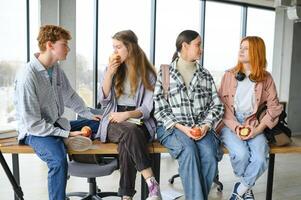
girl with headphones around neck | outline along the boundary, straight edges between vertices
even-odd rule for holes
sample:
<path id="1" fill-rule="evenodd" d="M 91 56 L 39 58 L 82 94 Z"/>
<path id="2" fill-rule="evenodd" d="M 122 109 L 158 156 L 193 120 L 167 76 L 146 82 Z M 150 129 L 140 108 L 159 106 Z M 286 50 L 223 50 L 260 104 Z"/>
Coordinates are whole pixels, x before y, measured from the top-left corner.
<path id="1" fill-rule="evenodd" d="M 269 147 L 263 132 L 265 128 L 272 128 L 277 124 L 278 118 L 282 110 L 282 106 L 279 103 L 275 84 L 270 73 L 266 71 L 267 62 L 266 61 L 266 51 L 264 42 L 260 37 L 254 36 L 248 36 L 241 40 L 237 66 L 232 69 L 226 71 L 222 79 L 221 85 L 218 92 L 221 99 L 225 106 L 225 113 L 222 121 L 224 125 L 220 132 L 222 142 L 228 150 L 235 175 L 239 177 L 239 181 L 235 183 L 230 200 L 242 199 L 247 200 L 255 199 L 252 189 L 256 181 L 264 172 L 267 168 Z M 267 110 L 266 114 L 260 122 L 257 120 L 255 115 L 259 106 L 266 102 Z"/>

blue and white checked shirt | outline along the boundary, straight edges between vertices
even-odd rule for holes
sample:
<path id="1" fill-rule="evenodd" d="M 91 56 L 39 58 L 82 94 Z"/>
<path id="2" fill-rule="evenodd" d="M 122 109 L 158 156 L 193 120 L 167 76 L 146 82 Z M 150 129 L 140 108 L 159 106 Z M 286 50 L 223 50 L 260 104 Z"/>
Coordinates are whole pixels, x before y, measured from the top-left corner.
<path id="1" fill-rule="evenodd" d="M 62 117 L 64 110 L 64 106 L 72 109 L 77 113 L 89 119 L 91 119 L 93 115 L 85 105 L 84 101 L 79 96 L 72 88 L 65 74 L 57 63 L 53 66 L 52 85 L 46 69 L 39 61 L 35 54 L 31 61 L 24 66 L 18 74 L 15 81 L 15 87 L 14 102 L 16 109 L 16 116 L 18 124 L 18 139 L 22 140 L 26 135 L 45 136 L 53 135 L 52 136 L 68 137 L 70 128 L 70 124 L 68 120 Z M 63 129 L 58 128 L 53 125 L 56 121 Z"/>
<path id="2" fill-rule="evenodd" d="M 170 82 L 168 94 L 168 101 L 164 98 L 162 82 L 162 71 L 160 70 L 158 75 L 154 94 L 155 110 L 154 114 L 159 126 L 163 125 L 167 129 L 174 127 L 176 123 L 191 127 L 194 126 L 199 126 L 207 123 L 210 127 L 214 127 L 215 123 L 220 120 L 224 112 L 224 108 L 217 94 L 216 87 L 211 74 L 197 63 L 197 69 L 194 73 L 188 88 L 186 87 L 182 77 L 176 68 L 177 58 L 170 66 L 169 70 Z"/>

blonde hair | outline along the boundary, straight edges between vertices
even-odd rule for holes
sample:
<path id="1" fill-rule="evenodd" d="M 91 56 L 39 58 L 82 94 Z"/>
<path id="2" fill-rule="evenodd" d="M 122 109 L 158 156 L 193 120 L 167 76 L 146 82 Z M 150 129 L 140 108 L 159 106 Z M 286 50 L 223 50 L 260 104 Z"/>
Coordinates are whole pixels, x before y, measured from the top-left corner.
<path id="1" fill-rule="evenodd" d="M 60 39 L 71 40 L 72 36 L 71 38 L 70 32 L 63 28 L 59 26 L 53 25 L 44 25 L 46 26 L 41 26 L 40 29 L 39 34 L 37 38 L 40 51 L 45 51 L 46 49 L 46 42 L 48 42 L 49 41 L 54 43 Z"/>
<path id="2" fill-rule="evenodd" d="M 263 39 L 257 36 L 248 36 L 244 38 L 243 38 L 240 43 L 241 44 L 245 41 L 249 41 L 249 60 L 251 67 L 251 71 L 250 78 L 255 81 L 258 82 L 265 80 L 267 75 L 266 70 L 267 65 L 266 56 L 266 48 Z M 233 68 L 234 73 L 242 72 L 244 71 L 243 66 L 243 65 L 238 59 L 238 62 L 234 69 Z"/>
<path id="3" fill-rule="evenodd" d="M 116 33 L 112 38 L 122 42 L 126 47 L 128 51 L 128 56 L 126 66 L 123 62 L 116 72 L 115 81 L 115 92 L 118 98 L 123 92 L 123 83 L 125 79 L 126 73 L 126 67 L 128 67 L 128 74 L 130 82 L 131 89 L 131 93 L 133 96 L 136 92 L 138 87 L 139 76 L 141 77 L 141 81 L 145 88 L 154 91 L 154 86 L 150 82 L 149 77 L 149 73 L 152 73 L 155 78 L 156 76 L 156 71 L 147 58 L 144 52 L 138 44 L 138 39 L 134 32 L 130 30 L 125 30 Z"/>

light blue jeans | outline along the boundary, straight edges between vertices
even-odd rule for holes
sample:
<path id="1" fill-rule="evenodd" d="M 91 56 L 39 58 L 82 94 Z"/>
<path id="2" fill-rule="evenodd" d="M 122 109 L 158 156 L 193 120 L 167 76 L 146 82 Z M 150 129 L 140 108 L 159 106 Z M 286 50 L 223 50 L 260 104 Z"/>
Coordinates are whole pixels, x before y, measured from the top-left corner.
<path id="1" fill-rule="evenodd" d="M 206 136 L 200 140 L 195 141 L 179 130 L 175 128 L 166 132 L 163 126 L 157 128 L 157 134 L 158 138 L 163 145 L 168 148 L 170 153 L 172 157 L 178 160 L 179 166 L 179 172 L 182 182 L 185 194 L 185 199 L 190 200 L 207 200 L 208 196 L 213 180 L 216 175 L 217 171 L 218 149 L 219 142 L 215 135 L 213 131 L 208 132 Z"/>
<path id="2" fill-rule="evenodd" d="M 254 138 L 250 139 L 246 141 L 241 140 L 238 136 L 227 127 L 225 126 L 221 131 L 221 139 L 224 146 L 228 149 L 231 162 L 234 172 L 234 174 L 240 178 L 240 182 L 246 187 L 250 188 L 254 185 L 256 180 L 264 173 L 268 166 L 268 157 L 269 147 L 266 139 L 264 134 L 259 134 Z M 240 113 L 236 113 L 236 118 L 242 125 L 247 114 Z"/>
<path id="3" fill-rule="evenodd" d="M 66 196 L 65 192 L 66 188 L 67 178 L 67 172 L 68 168 L 66 147 L 65 146 L 62 137 L 53 136 L 41 137 L 30 135 L 25 137 L 24 143 L 31 146 L 34 150 L 38 157 L 42 160 L 47 163 L 48 169 L 48 188 L 49 200 L 65 200 Z M 86 125 L 90 126 L 94 134 L 96 133 L 99 125 L 99 122 L 92 120 L 76 120 L 70 122 L 71 128 L 72 131 L 79 130 Z"/>

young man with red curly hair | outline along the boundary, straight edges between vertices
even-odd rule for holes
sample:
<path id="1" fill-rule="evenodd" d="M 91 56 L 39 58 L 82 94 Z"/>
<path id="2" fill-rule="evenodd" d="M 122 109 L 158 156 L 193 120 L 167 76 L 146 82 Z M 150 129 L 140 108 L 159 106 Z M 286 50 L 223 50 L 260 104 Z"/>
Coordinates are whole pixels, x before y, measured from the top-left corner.
<path id="1" fill-rule="evenodd" d="M 49 169 L 48 174 L 48 191 L 50 200 L 65 200 L 65 193 L 67 178 L 67 171 L 68 167 L 66 155 L 66 150 L 63 139 L 66 138 L 81 135 L 80 128 L 85 125 L 89 125 L 95 133 L 98 129 L 100 116 L 93 115 L 85 105 L 84 101 L 79 96 L 72 88 L 64 72 L 57 62 L 65 60 L 70 50 L 67 43 L 71 39 L 70 32 L 61 27 L 53 25 L 46 25 L 41 27 L 37 40 L 38 40 L 40 52 L 35 54 L 18 75 L 15 82 L 15 97 L 14 101 L 17 113 L 16 115 L 18 124 L 18 139 L 20 143 L 24 143 L 31 146 L 40 159 L 47 163 Z M 86 120 L 69 122 L 66 118 L 62 117 L 65 106 L 71 108 L 77 113 L 88 119 Z"/>

